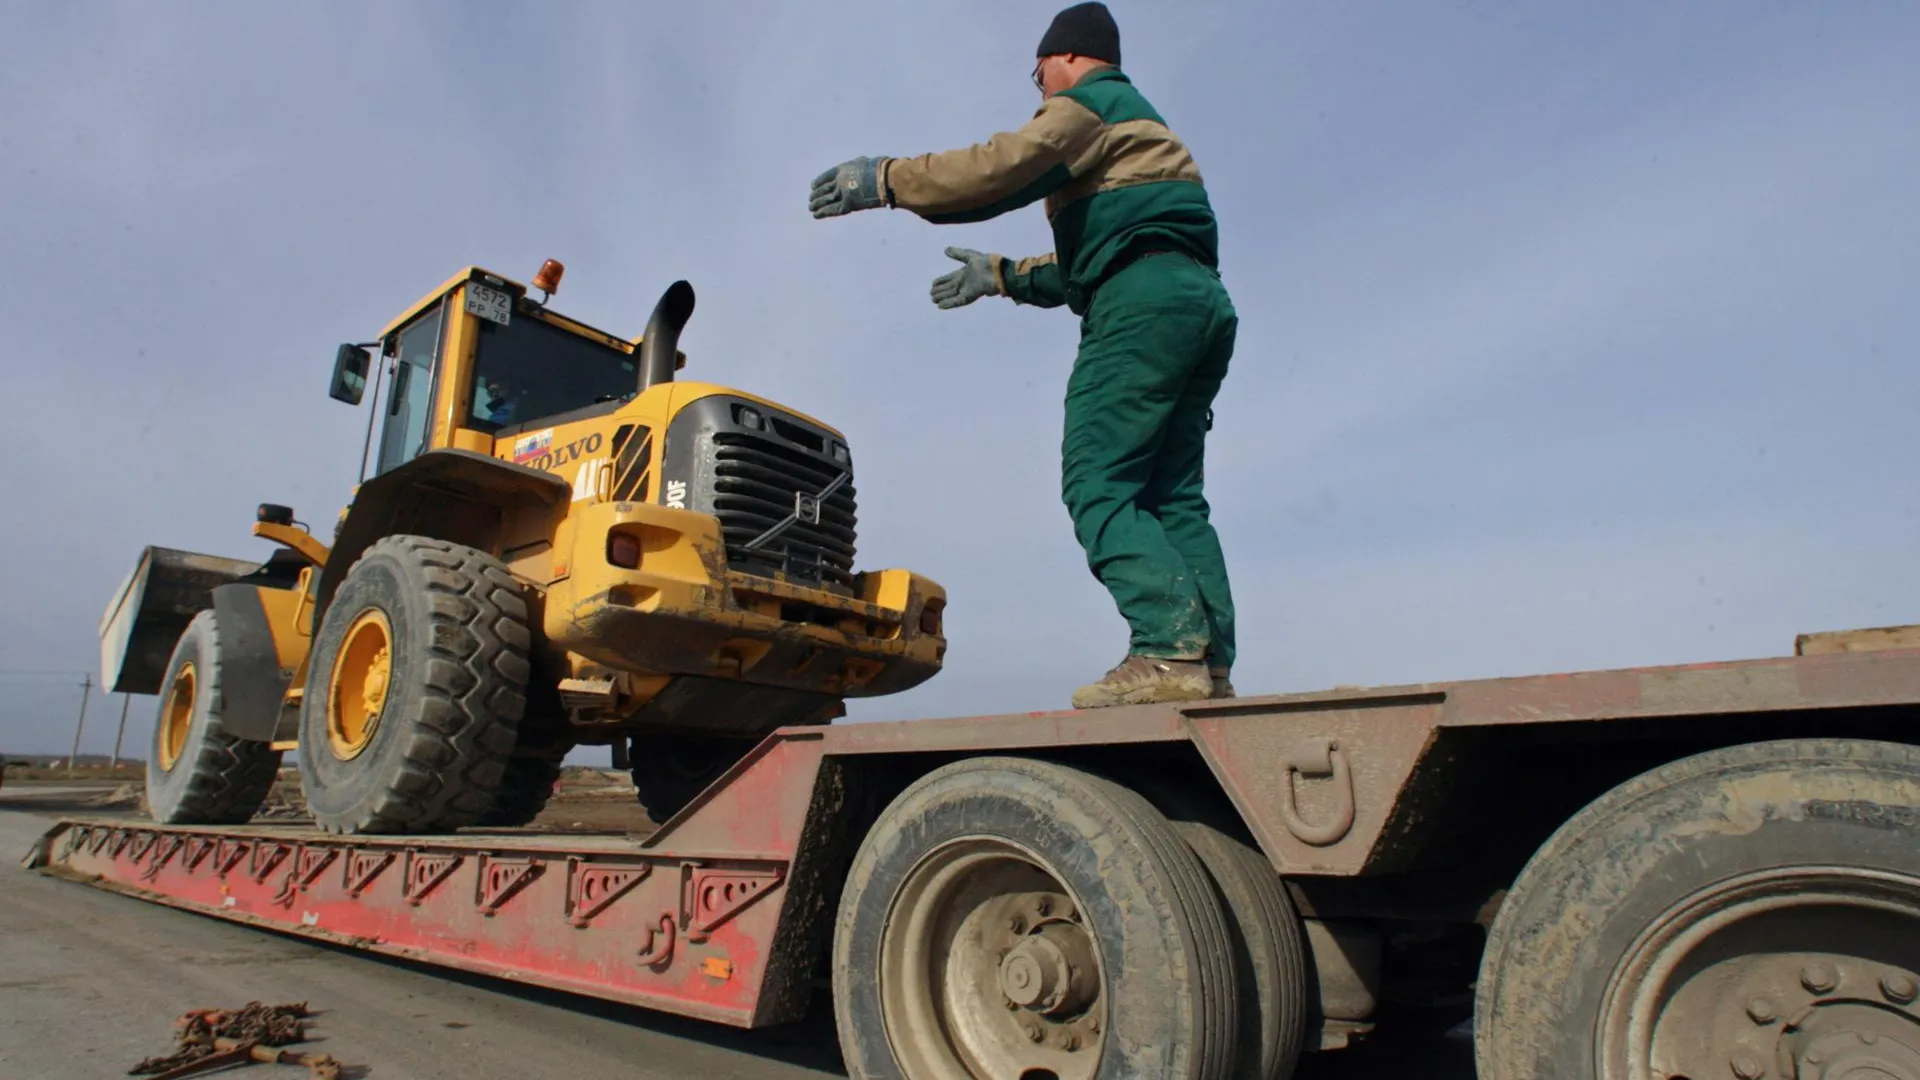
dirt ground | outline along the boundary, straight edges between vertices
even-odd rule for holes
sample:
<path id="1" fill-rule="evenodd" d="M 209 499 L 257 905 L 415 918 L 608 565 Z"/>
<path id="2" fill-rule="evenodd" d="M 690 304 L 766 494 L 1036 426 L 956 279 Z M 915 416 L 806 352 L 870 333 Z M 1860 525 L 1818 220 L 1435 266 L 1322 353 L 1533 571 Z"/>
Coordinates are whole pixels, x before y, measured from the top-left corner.
<path id="1" fill-rule="evenodd" d="M 0 781 L 0 786 L 12 782 L 55 781 L 88 784 L 113 781 L 128 782 L 140 782 L 144 776 L 144 762 L 123 762 L 112 768 L 104 764 L 79 763 L 70 775 L 64 764 L 27 764 L 15 762 L 7 764 L 4 769 L 4 781 Z"/>
<path id="2" fill-rule="evenodd" d="M 541 832 L 625 832 L 635 836 L 650 833 L 654 827 L 644 814 L 631 781 L 624 773 L 570 765 L 563 771 L 558 788 L 541 815 L 526 829 Z M 295 823 L 308 819 L 297 769 L 285 767 L 254 820 Z M 125 782 L 80 800 L 81 809 L 146 813 L 143 779 L 137 774 Z M 69 782 L 62 768 L 55 768 L 45 777 L 17 776 L 13 769 L 8 772 L 8 783 L 97 785 L 119 777 L 79 775 Z"/>

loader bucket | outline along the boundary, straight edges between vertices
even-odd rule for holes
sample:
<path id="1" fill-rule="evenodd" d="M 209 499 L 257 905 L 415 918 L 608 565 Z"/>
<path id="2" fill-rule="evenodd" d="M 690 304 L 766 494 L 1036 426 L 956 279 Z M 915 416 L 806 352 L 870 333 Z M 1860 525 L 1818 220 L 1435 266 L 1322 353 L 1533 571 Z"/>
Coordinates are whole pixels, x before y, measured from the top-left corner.
<path id="1" fill-rule="evenodd" d="M 124 581 L 99 624 L 102 684 L 108 692 L 157 694 L 178 637 L 197 613 L 212 606 L 212 590 L 260 570 L 260 563 L 152 546 L 146 548 L 134 570 Z"/>

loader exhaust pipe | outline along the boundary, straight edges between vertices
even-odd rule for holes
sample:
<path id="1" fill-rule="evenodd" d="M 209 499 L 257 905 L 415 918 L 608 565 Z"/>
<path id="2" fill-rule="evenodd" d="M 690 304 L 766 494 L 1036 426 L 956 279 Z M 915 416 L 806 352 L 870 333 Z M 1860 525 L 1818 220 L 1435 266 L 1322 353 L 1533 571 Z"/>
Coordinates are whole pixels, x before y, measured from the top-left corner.
<path id="1" fill-rule="evenodd" d="M 644 392 L 651 386 L 672 381 L 677 367 L 677 343 L 681 332 L 694 310 L 695 294 L 691 285 L 683 279 L 669 286 L 658 301 L 644 330 L 639 359 L 638 392 Z"/>

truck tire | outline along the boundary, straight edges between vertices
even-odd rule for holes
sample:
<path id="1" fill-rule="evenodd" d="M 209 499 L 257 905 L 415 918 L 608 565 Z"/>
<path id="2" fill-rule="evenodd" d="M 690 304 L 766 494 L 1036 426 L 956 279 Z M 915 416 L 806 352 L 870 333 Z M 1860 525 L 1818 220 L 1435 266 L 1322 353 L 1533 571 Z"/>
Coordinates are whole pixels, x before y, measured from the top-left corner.
<path id="1" fill-rule="evenodd" d="M 1176 817 L 1171 824 L 1205 867 L 1227 915 L 1229 935 L 1240 993 L 1238 1065 L 1232 1074 L 1238 1080 L 1282 1080 L 1293 1075 L 1304 1045 L 1310 990 L 1305 957 L 1304 926 L 1273 865 L 1255 849 L 1207 823 Z"/>
<path id="2" fill-rule="evenodd" d="M 531 638 L 523 589 L 497 559 L 472 547 L 404 534 L 372 544 L 348 572 L 316 632 L 302 709 L 300 766 L 309 808 L 318 826 L 329 833 L 356 834 L 444 831 L 476 823 L 492 805 L 514 748 L 523 708 Z"/>
<path id="3" fill-rule="evenodd" d="M 1239 1010 L 1225 917 L 1199 860 L 1154 808 L 1129 789 L 1070 767 L 1020 757 L 967 759 L 936 770 L 913 784 L 885 810 L 858 848 L 841 900 L 833 945 L 835 1009 L 840 1042 L 851 1077 L 928 1080 L 1053 1077 L 1057 1080 L 1223 1080 L 1233 1074 Z"/>
<path id="4" fill-rule="evenodd" d="M 1281 1080 L 1294 1074 L 1305 1044 L 1310 1001 L 1316 990 L 1308 975 L 1305 927 L 1275 868 L 1255 846 L 1229 832 L 1236 824 L 1232 809 L 1197 798 L 1186 777 L 1141 777 L 1137 790 L 1162 812 L 1200 860 L 1213 883 L 1226 914 L 1240 993 L 1239 1040 L 1237 1080 Z"/>
<path id="5" fill-rule="evenodd" d="M 1920 1072 L 1920 747 L 1856 740 L 1801 740 L 1742 745 L 1703 753 L 1652 771 L 1611 790 L 1564 824 L 1533 857 L 1510 890 L 1490 930 L 1477 990 L 1475 1042 L 1480 1075 L 1511 1080 L 1594 1080 L 1599 1077 L 1912 1077 Z"/>
<path id="6" fill-rule="evenodd" d="M 540 814 L 551 798 L 562 771 L 565 755 L 554 756 L 542 755 L 533 756 L 517 754 L 508 759 L 492 804 L 475 824 L 484 828 L 513 828 L 531 823 Z"/>
<path id="7" fill-rule="evenodd" d="M 268 743 L 245 740 L 227 734 L 224 727 L 220 632 L 213 610 L 197 613 L 177 641 L 161 684 L 163 688 L 144 783 L 150 815 L 157 823 L 186 825 L 244 824 L 257 812 L 275 781 L 282 755 Z"/>

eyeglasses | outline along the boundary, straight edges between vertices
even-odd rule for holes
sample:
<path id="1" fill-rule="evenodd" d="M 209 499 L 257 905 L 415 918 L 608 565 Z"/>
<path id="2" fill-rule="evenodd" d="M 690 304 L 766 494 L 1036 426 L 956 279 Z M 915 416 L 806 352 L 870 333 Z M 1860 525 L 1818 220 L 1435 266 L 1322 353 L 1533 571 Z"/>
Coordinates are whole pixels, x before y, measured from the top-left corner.
<path id="1" fill-rule="evenodd" d="M 1035 87 L 1045 93 L 1045 88 L 1042 71 L 1044 63 L 1044 58 L 1037 60 L 1030 76 Z"/>

